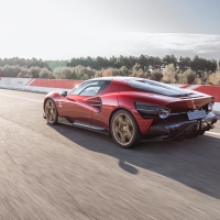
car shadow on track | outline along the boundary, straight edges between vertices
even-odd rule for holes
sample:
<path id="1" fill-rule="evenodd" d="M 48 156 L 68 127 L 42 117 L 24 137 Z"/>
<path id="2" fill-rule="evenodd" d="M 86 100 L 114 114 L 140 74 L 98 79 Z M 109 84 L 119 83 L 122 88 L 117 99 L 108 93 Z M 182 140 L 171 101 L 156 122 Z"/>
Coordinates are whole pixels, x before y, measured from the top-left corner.
<path id="1" fill-rule="evenodd" d="M 124 149 L 117 146 L 109 136 L 104 135 L 94 132 L 76 128 L 61 124 L 57 126 L 52 126 L 58 133 L 64 136 L 73 142 L 89 150 L 108 155 L 119 159 L 118 165 L 124 170 L 132 174 L 137 175 L 139 172 L 138 167 L 144 168 L 173 179 L 192 188 L 215 198 L 220 199 L 220 139 L 206 135 L 190 140 L 186 139 L 181 142 L 177 141 L 163 142 L 145 143 L 133 149 Z"/>

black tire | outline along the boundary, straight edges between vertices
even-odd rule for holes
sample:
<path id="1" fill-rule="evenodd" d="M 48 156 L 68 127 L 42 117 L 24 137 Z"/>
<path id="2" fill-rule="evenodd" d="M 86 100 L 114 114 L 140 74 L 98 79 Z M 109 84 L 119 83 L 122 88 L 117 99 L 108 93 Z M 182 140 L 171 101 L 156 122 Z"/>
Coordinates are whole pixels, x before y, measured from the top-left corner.
<path id="1" fill-rule="evenodd" d="M 124 110 L 117 110 L 119 111 L 115 112 L 111 119 L 110 129 L 111 133 L 112 136 L 115 142 L 120 146 L 124 148 L 129 148 L 137 146 L 140 140 L 140 134 L 139 129 L 137 123 L 132 115 L 128 111 Z"/>
<path id="2" fill-rule="evenodd" d="M 58 120 L 58 115 L 57 111 L 56 106 L 53 100 L 49 98 L 49 99 L 46 100 L 44 107 L 45 117 L 48 123 L 52 125 L 53 125 L 57 124 Z"/>

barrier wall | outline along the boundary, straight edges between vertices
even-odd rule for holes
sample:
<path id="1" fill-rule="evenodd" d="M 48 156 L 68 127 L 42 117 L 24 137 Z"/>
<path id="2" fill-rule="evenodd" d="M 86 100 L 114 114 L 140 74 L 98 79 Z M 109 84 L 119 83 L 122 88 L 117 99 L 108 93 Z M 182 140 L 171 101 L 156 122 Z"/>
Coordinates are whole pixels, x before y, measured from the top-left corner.
<path id="1" fill-rule="evenodd" d="M 181 88 L 193 90 L 204 93 L 208 94 L 214 97 L 215 97 L 216 102 L 220 102 L 220 86 L 216 86 L 202 85 L 186 85 L 176 84 L 172 84 L 173 86 L 177 86 Z"/>
<path id="2" fill-rule="evenodd" d="M 53 91 L 62 91 L 64 90 L 69 91 L 74 88 L 82 82 L 84 81 L 82 80 L 72 80 L 52 79 L 38 79 L 18 78 L 9 78 L 4 77 L 0 78 L 0 88 L 13 89 L 25 91 L 39 92 L 46 93 Z"/>
<path id="3" fill-rule="evenodd" d="M 0 87 L 2 88 L 15 89 L 19 89 L 24 88 L 26 84 L 30 81 L 30 79 L 16 78 L 0 78 Z"/>
<path id="4" fill-rule="evenodd" d="M 11 78 L 3 77 L 1 78 L 0 79 L 0 88 L 13 89 L 27 91 L 46 93 L 53 91 L 65 91 L 63 90 L 69 91 L 84 81 L 82 80 L 73 80 L 51 79 L 40 79 L 18 78 Z M 186 89 L 190 89 L 194 90 L 214 96 L 216 102 L 214 106 L 214 110 L 219 112 L 220 114 L 220 86 L 197 85 L 189 85 L 173 84 L 171 85 Z"/>

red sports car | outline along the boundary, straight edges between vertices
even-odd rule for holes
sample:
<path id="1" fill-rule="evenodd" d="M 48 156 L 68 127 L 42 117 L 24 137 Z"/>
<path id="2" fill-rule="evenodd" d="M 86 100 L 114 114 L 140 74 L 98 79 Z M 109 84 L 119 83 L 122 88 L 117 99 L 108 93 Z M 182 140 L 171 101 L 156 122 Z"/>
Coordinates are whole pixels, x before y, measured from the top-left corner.
<path id="1" fill-rule="evenodd" d="M 63 118 L 74 126 L 76 126 L 101 132 L 108 132 L 120 146 L 126 148 L 134 146 L 142 139 L 161 141 L 171 140 L 186 137 L 196 137 L 213 128 L 213 124 L 217 122 L 216 116 L 212 113 L 212 109 L 214 102 L 214 97 L 194 91 L 182 89 L 176 87 L 161 83 L 141 78 L 127 77 L 103 77 L 85 81 L 69 92 L 53 92 L 46 95 L 43 106 L 44 116 L 49 124 L 56 124 L 60 118 Z"/>

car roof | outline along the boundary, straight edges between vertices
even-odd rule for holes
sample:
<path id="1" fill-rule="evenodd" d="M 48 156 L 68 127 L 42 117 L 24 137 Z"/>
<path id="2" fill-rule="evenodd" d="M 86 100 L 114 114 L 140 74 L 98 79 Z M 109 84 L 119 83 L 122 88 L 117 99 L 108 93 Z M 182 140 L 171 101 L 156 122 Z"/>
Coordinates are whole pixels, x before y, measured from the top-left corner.
<path id="1" fill-rule="evenodd" d="M 118 76 L 115 76 L 111 77 L 105 77 L 95 78 L 91 80 L 101 80 L 112 81 L 110 80 L 117 81 L 124 81 L 134 88 L 140 89 L 143 91 L 153 92 L 154 93 L 166 96 L 174 97 L 183 96 L 187 96 L 193 93 L 192 92 L 192 91 L 175 87 L 171 85 L 166 84 L 152 80 L 138 77 L 128 77 Z M 143 83 L 144 81 L 144 85 Z"/>
<path id="2" fill-rule="evenodd" d="M 101 77 L 90 79 L 88 79 L 92 81 L 93 80 L 109 80 L 120 81 L 124 81 L 125 80 L 134 78 L 135 79 L 139 79 L 136 77 L 130 77 L 116 76 L 112 76 L 108 77 Z"/>

